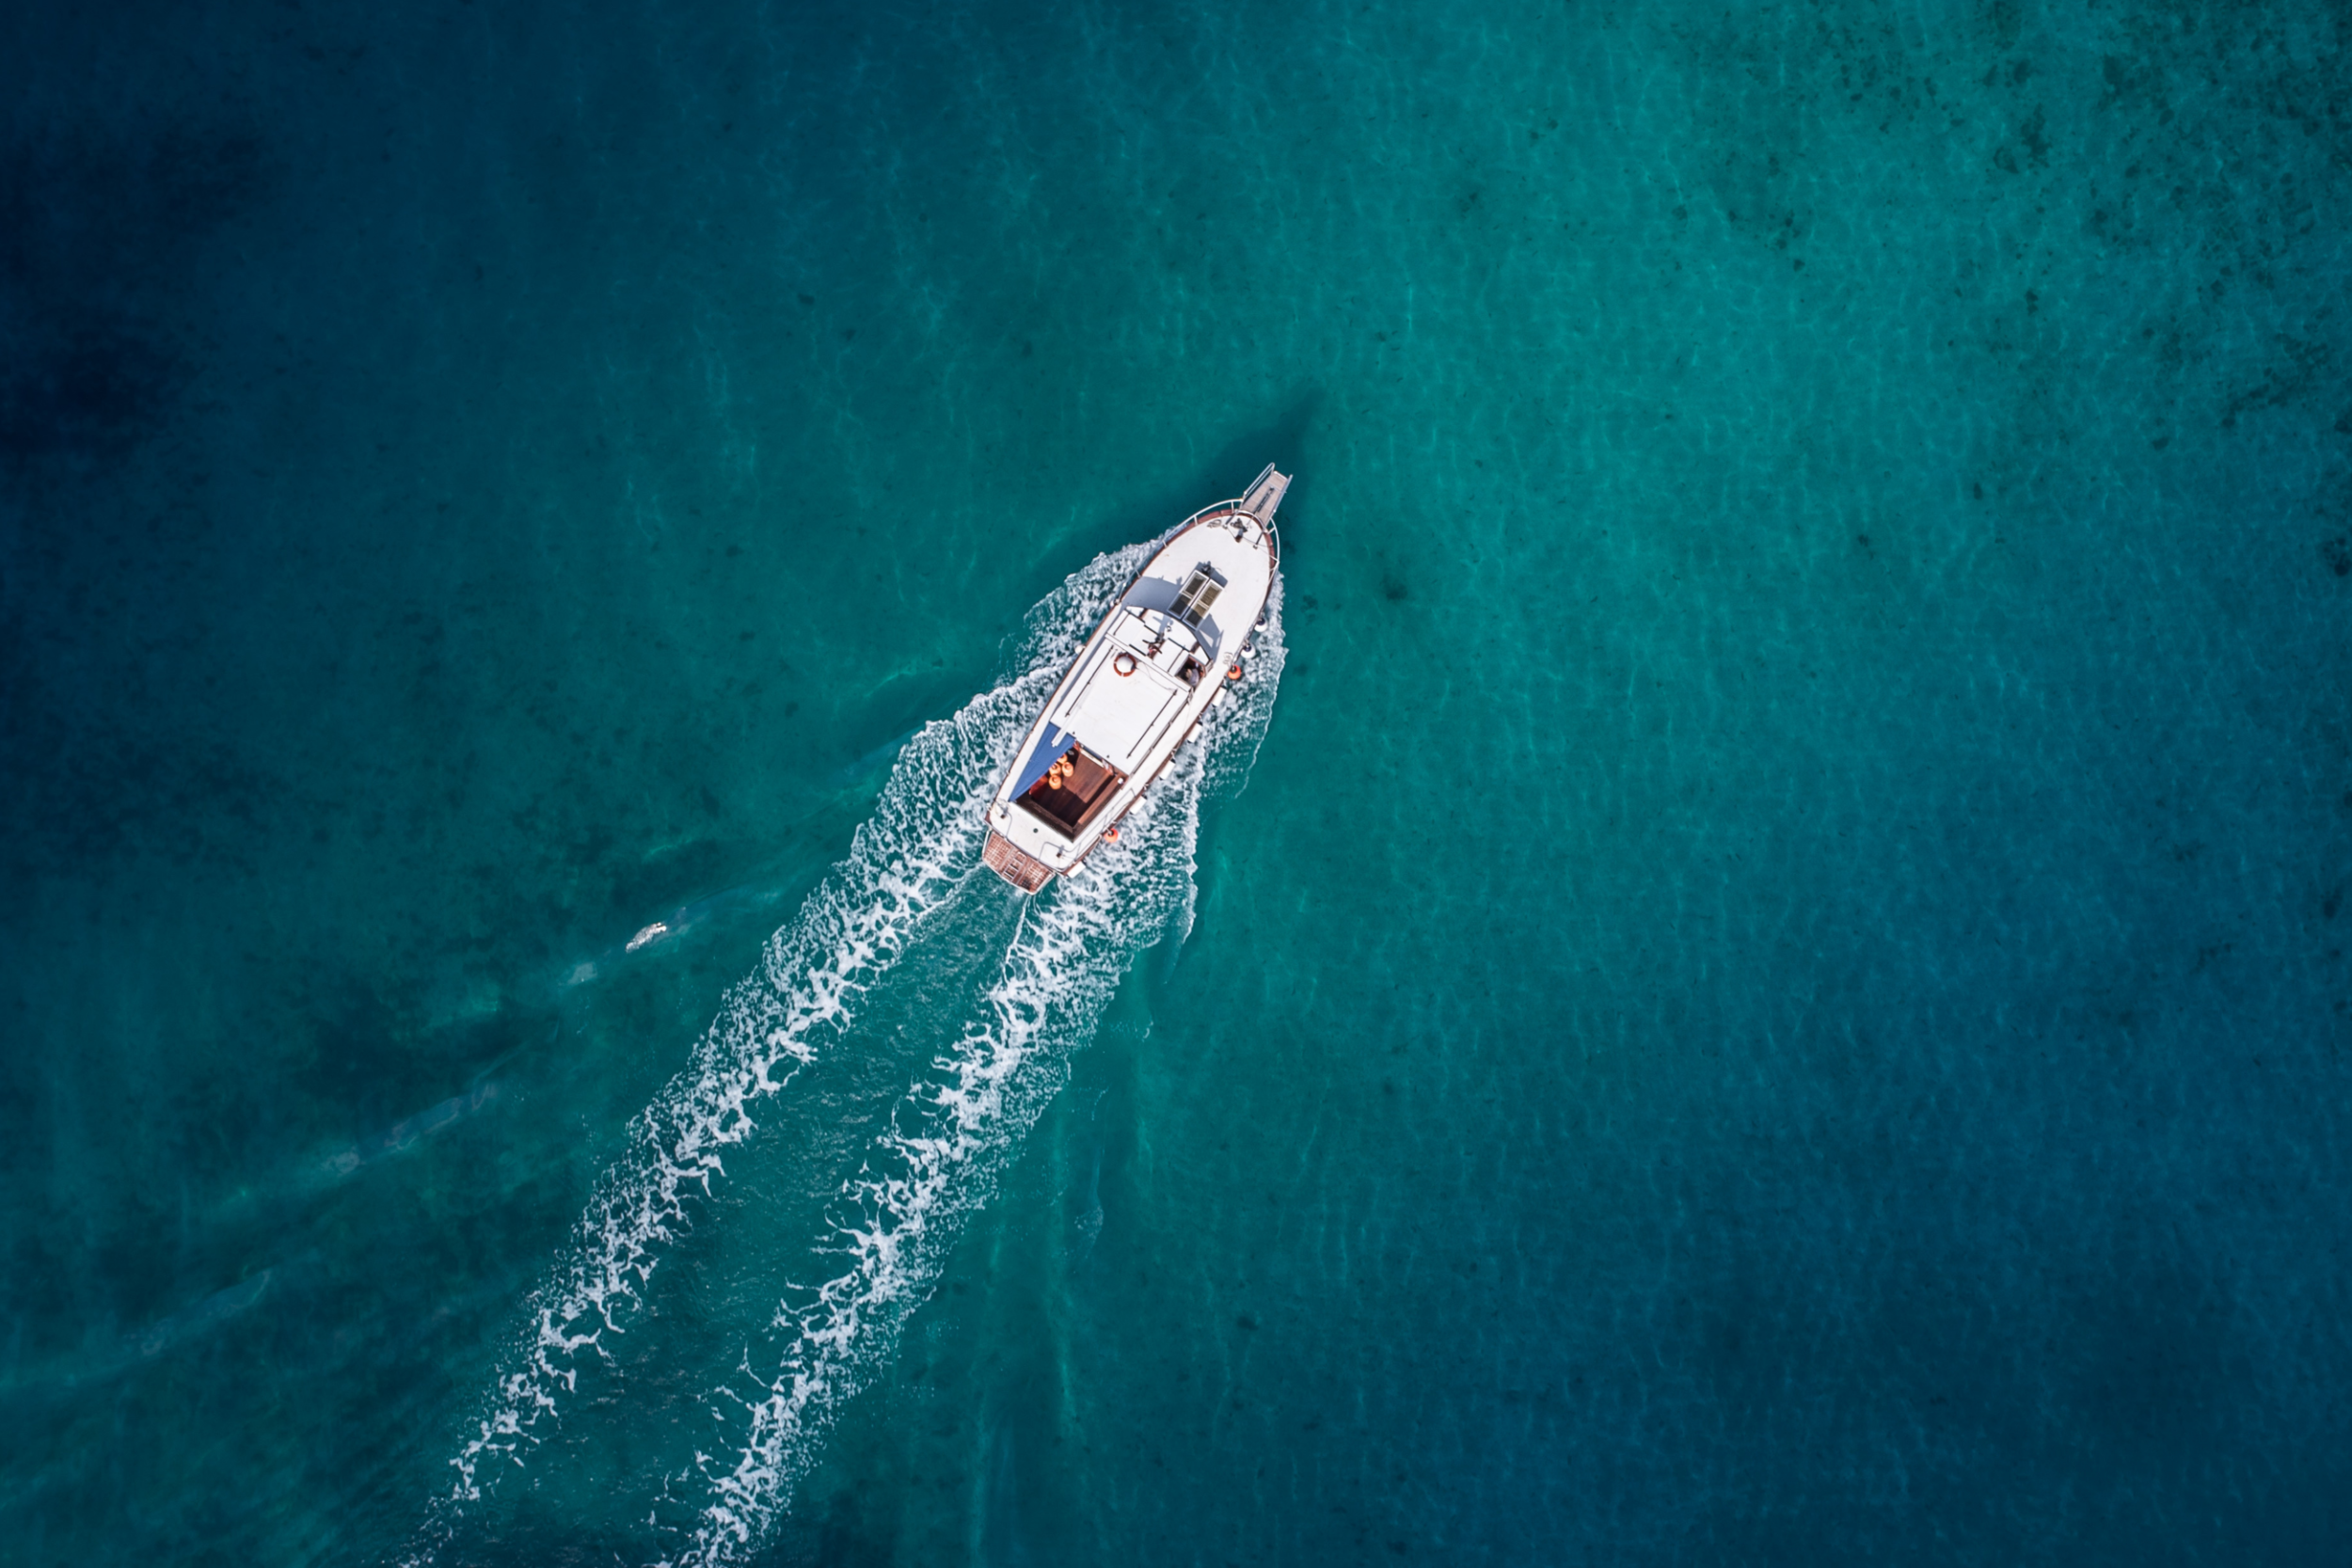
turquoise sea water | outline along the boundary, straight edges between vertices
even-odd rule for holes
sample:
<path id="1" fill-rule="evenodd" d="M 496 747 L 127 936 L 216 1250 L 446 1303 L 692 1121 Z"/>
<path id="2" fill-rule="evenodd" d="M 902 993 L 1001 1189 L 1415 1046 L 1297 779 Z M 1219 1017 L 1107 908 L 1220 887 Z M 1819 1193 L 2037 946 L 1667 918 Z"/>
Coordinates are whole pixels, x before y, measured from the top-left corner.
<path id="1" fill-rule="evenodd" d="M 27 1563 L 2332 1562 L 2352 1536 L 2352 35 L 2325 6 L 927 6 L 302 4 L 13 10 L 0 32 L 0 1559 Z M 1250 694 L 1096 875 L 1026 906 L 980 871 L 970 812 L 1123 556 L 1274 460 L 1291 471 L 1282 608 Z"/>

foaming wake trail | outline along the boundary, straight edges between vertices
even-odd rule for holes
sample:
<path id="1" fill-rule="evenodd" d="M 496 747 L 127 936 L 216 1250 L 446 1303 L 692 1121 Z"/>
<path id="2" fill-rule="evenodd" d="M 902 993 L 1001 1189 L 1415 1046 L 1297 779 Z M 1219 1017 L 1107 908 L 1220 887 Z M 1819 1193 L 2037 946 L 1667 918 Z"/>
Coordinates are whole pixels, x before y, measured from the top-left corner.
<path id="1" fill-rule="evenodd" d="M 860 1003 L 977 865 L 983 809 L 997 774 L 1070 657 L 1152 551 L 1142 544 L 1096 559 L 1033 609 L 1002 684 L 908 740 L 868 821 L 856 830 L 850 851 L 768 943 L 759 971 L 733 988 L 689 1064 L 629 1125 L 627 1151 L 604 1173 L 554 1270 L 526 1304 L 527 1323 L 471 1433 L 451 1462 L 455 1479 L 437 1503 L 409 1560 L 431 1560 L 463 1513 L 530 1444 L 576 1386 L 580 1356 L 604 1354 L 603 1337 L 623 1330 L 663 1256 L 687 1222 L 689 1202 L 710 1196 L 726 1151 L 755 1132 L 754 1108 L 779 1094 L 853 1020 Z"/>
<path id="2" fill-rule="evenodd" d="M 1284 657 L 1279 587 L 1257 638 L 1251 681 L 1215 721 L 1203 745 L 1184 754 L 1123 823 L 1122 836 L 1028 906 L 1019 929 L 961 1037 L 906 1093 L 837 1201 L 823 1255 L 838 1260 L 833 1278 L 786 1296 L 772 1323 L 771 1371 L 751 1389 L 723 1388 L 714 1404 L 741 1406 L 744 1436 L 731 1462 L 705 1460 L 701 1476 L 707 1494 L 670 1568 L 701 1568 L 756 1552 L 784 1513 L 840 1408 L 895 1349 L 903 1323 L 930 1288 L 965 1215 L 988 1200 L 1001 1168 L 1061 1082 L 1070 1053 L 1089 1039 L 1130 961 L 1155 939 L 1188 931 L 1193 911 L 1198 834 L 1203 797 L 1244 782 L 1263 737 Z"/>

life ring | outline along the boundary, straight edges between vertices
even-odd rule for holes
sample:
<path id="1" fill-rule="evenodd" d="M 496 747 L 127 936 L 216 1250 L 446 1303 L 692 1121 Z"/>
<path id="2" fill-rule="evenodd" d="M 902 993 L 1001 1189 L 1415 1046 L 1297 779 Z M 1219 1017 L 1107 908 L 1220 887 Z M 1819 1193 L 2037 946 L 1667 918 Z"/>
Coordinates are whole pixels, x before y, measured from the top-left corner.
<path id="1" fill-rule="evenodd" d="M 1115 673 L 1122 677 L 1132 675 L 1137 666 L 1137 660 L 1132 653 L 1122 651 L 1117 655 L 1112 662 Z"/>

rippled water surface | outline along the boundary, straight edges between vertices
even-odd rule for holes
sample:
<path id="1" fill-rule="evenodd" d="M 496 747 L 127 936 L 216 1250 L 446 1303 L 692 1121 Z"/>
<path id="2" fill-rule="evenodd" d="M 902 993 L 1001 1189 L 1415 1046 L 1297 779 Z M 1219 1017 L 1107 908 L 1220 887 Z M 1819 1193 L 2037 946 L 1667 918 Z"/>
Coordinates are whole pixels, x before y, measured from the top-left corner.
<path id="1" fill-rule="evenodd" d="M 28 1563 L 2328 1562 L 2352 1527 L 2352 30 L 2327 6 L 1024 6 L 303 5 L 18 9 L 0 28 L 0 1557 Z M 1162 531 L 1272 462 L 1292 471 L 1280 598 L 1238 703 L 1083 877 L 1024 901 L 978 869 L 977 805 L 1074 644 Z"/>

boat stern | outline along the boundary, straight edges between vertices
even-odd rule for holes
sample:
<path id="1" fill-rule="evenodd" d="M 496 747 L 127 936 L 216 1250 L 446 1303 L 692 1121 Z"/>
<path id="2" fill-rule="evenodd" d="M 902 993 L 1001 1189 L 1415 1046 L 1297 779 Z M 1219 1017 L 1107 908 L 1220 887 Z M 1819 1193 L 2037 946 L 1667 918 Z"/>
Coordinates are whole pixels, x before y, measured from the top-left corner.
<path id="1" fill-rule="evenodd" d="M 988 832 L 983 858 L 986 864 L 1010 884 L 1026 894 L 1036 894 L 1055 873 L 1050 866 L 1021 849 L 992 828 Z"/>

